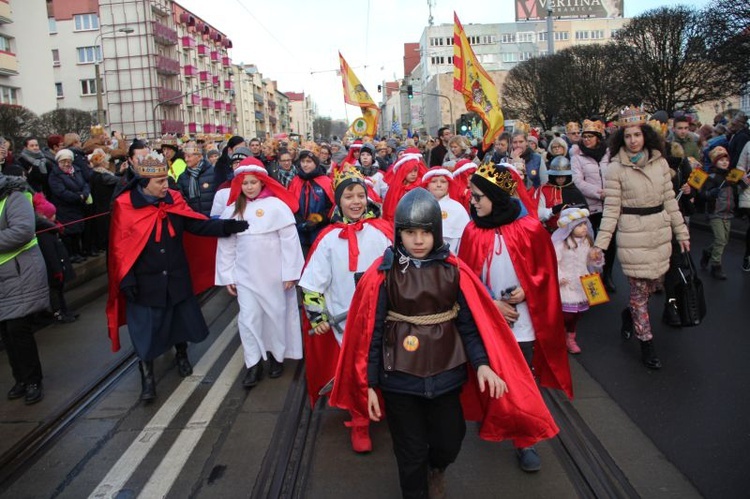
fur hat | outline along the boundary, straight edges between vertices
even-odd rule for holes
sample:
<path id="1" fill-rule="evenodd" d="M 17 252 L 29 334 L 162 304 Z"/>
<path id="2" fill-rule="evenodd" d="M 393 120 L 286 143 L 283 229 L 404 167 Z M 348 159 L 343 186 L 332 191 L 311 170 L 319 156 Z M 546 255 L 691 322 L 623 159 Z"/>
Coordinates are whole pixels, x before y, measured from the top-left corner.
<path id="1" fill-rule="evenodd" d="M 723 157 L 729 158 L 729 154 L 725 148 L 721 146 L 715 146 L 709 153 L 709 158 L 712 164 L 712 165 L 716 165 L 719 159 Z"/>

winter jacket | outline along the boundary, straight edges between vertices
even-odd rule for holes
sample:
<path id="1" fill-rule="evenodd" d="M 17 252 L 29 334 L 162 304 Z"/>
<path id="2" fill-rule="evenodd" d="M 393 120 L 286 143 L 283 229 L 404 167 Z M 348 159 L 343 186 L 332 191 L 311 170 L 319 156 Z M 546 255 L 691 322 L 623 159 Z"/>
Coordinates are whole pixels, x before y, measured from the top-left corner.
<path id="1" fill-rule="evenodd" d="M 699 148 L 697 144 L 689 135 L 685 138 L 681 139 L 675 135 L 673 141 L 681 145 L 684 151 L 686 157 L 692 157 L 698 161 L 700 161 L 701 157 Z"/>
<path id="2" fill-rule="evenodd" d="M 750 170 L 750 142 L 748 142 L 742 150 L 738 160 L 737 167 L 738 168 L 746 172 L 746 175 Z M 745 208 L 750 209 L 750 189 L 741 181 L 740 188 L 739 200 L 738 204 L 740 208 Z"/>
<path id="3" fill-rule="evenodd" d="M 521 156 L 525 163 L 527 186 L 537 188 L 547 183 L 546 167 L 543 163 L 541 155 L 533 152 L 532 148 L 527 148 Z"/>
<path id="4" fill-rule="evenodd" d="M 674 194 L 670 170 L 667 162 L 658 151 L 651 151 L 643 166 L 633 165 L 625 151 L 621 149 L 608 165 L 605 177 L 605 195 L 603 215 L 595 246 L 607 250 L 613 234 L 617 229 L 617 255 L 626 276 L 643 279 L 656 279 L 667 273 L 672 248 L 671 242 L 673 231 L 678 241 L 689 240 L 689 234 Z M 621 213 L 621 208 L 651 208 L 663 205 L 661 212 L 648 215 L 626 214 Z"/>
<path id="5" fill-rule="evenodd" d="M 727 149 L 730 159 L 730 168 L 736 168 L 738 163 L 739 158 L 743 149 L 748 142 L 750 142 L 750 130 L 745 127 L 734 134 L 729 141 Z"/>
<path id="6" fill-rule="evenodd" d="M 605 191 L 605 183 L 604 179 L 609 162 L 610 162 L 609 152 L 608 150 L 599 162 L 588 156 L 584 155 L 578 145 L 573 145 L 570 149 L 570 160 L 574 183 L 582 193 L 586 199 L 590 213 L 600 213 L 603 209 L 602 197 L 601 193 Z"/>
<path id="7" fill-rule="evenodd" d="M 199 195 L 191 198 L 189 193 L 190 175 L 188 169 L 177 179 L 177 187 L 191 208 L 195 211 L 203 214 L 209 216 L 218 185 L 216 178 L 214 167 L 206 160 L 202 159 L 198 166 L 200 170 L 198 181 Z"/>
<path id="8" fill-rule="evenodd" d="M 90 187 L 77 167 L 72 175 L 62 171 L 58 166 L 54 166 L 49 176 L 50 200 L 57 208 L 57 219 L 64 224 L 74 221 L 81 220 L 85 217 L 85 203 L 90 194 Z M 83 232 L 84 222 L 66 225 L 65 234 L 79 234 Z"/>
<path id="9" fill-rule="evenodd" d="M 61 228 L 58 224 L 38 215 L 37 214 L 36 219 L 37 240 L 46 265 L 48 281 L 53 282 L 56 275 L 62 276 L 64 283 L 75 278 L 75 273 L 72 266 L 69 261 L 67 251 L 60 238 Z"/>
<path id="10" fill-rule="evenodd" d="M 38 245 L 34 245 L 4 263 L 0 264 L 0 322 L 25 317 L 32 313 L 46 309 L 49 303 L 49 290 L 44 259 Z M 0 216 L 0 254 L 14 253 L 34 239 L 35 229 L 35 216 L 31 200 L 23 193 L 27 185 L 14 177 L 0 176 L 0 200 L 5 200 Z"/>
<path id="11" fill-rule="evenodd" d="M 714 171 L 706 181 L 701 190 L 700 194 L 706 201 L 706 212 L 710 219 L 720 219 L 727 220 L 733 218 L 735 206 L 735 194 L 737 186 L 726 181 L 727 170 L 723 171 L 714 168 Z"/>

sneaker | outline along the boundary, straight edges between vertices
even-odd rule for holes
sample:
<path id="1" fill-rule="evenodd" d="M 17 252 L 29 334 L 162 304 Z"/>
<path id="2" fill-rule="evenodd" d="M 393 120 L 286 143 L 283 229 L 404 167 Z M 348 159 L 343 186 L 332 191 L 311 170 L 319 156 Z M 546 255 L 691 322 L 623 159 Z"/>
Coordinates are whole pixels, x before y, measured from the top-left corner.
<path id="1" fill-rule="evenodd" d="M 56 323 L 71 323 L 76 321 L 78 315 L 74 315 L 61 311 L 56 311 L 53 316 Z"/>
<path id="2" fill-rule="evenodd" d="M 742 270 L 746 272 L 750 272 L 750 254 L 749 256 L 745 256 L 743 259 Z"/>
<path id="3" fill-rule="evenodd" d="M 538 472 L 541 468 L 541 462 L 540 457 L 534 447 L 528 447 L 526 448 L 516 449 L 516 455 L 521 469 L 526 472 Z"/>
<path id="4" fill-rule="evenodd" d="M 369 427 L 369 424 L 351 426 L 351 441 L 352 449 L 357 453 L 367 453 L 372 451 L 372 443 L 369 434 Z"/>
<path id="5" fill-rule="evenodd" d="M 708 268 L 709 261 L 711 256 L 711 254 L 707 249 L 703 249 L 702 252 L 700 262 L 700 268 L 704 270 Z"/>

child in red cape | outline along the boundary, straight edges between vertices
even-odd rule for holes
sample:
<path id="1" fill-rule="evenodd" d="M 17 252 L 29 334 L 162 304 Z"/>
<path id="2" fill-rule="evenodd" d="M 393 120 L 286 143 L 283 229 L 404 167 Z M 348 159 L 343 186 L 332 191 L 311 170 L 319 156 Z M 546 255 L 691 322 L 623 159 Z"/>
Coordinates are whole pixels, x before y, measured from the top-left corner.
<path id="1" fill-rule="evenodd" d="M 420 180 L 427 171 L 423 158 L 416 148 L 411 148 L 397 160 L 385 176 L 385 181 L 388 185 L 388 189 L 385 195 L 383 206 L 383 219 L 389 221 L 393 221 L 396 208 L 401 198 L 408 192 L 415 188 L 420 187 Z"/>

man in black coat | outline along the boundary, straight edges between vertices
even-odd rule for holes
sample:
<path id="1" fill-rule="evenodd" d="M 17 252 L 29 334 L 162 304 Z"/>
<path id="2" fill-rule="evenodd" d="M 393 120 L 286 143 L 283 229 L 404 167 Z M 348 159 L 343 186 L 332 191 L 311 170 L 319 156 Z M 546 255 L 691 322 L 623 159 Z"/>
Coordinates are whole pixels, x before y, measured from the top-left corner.
<path id="1" fill-rule="evenodd" d="M 182 194 L 192 209 L 209 217 L 218 184 L 218 179 L 215 168 L 204 158 L 201 150 L 196 143 L 187 143 L 183 148 L 187 167 L 177 180 L 177 188 Z"/>
<path id="2" fill-rule="evenodd" d="M 449 127 L 441 127 L 437 133 L 438 144 L 429 151 L 429 167 L 438 166 L 442 166 L 444 158 L 448 151 L 448 143 L 453 135 Z"/>

